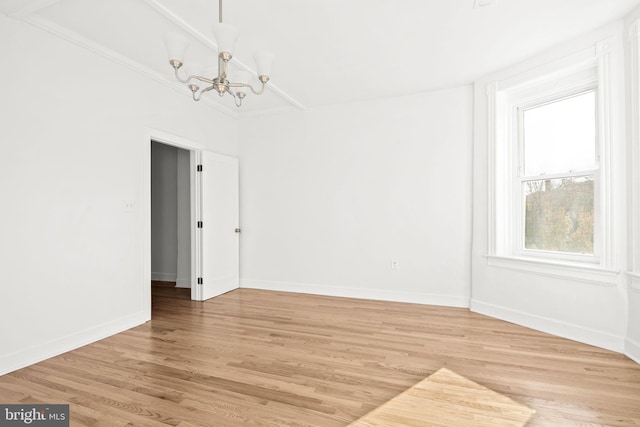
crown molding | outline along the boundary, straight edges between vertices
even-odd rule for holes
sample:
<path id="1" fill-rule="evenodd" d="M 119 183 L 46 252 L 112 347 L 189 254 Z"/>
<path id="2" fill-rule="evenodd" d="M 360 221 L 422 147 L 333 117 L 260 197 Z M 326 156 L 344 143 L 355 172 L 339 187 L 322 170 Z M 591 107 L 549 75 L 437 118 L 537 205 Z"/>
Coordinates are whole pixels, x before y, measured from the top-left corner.
<path id="1" fill-rule="evenodd" d="M 142 0 L 145 4 L 163 16 L 182 30 L 212 50 L 218 52 L 218 46 L 212 39 L 196 29 L 165 6 L 161 4 L 156 0 Z M 293 106 L 300 109 L 305 110 L 306 108 L 303 104 L 296 100 L 270 81 L 265 89 L 274 93 L 282 99 Z M 233 57 L 231 61 L 234 65 L 250 73 L 255 76 L 257 75 L 256 71 L 235 57 Z"/>
<path id="2" fill-rule="evenodd" d="M 74 44 L 136 72 L 184 95 L 192 99 L 192 93 L 185 87 L 170 80 L 161 74 L 130 59 L 106 47 L 50 21 L 44 18 L 36 16 L 29 16 L 22 19 L 25 22 Z M 208 99 L 202 99 L 200 102 L 224 114 L 236 119 L 239 117 L 239 113 L 226 106 Z"/>

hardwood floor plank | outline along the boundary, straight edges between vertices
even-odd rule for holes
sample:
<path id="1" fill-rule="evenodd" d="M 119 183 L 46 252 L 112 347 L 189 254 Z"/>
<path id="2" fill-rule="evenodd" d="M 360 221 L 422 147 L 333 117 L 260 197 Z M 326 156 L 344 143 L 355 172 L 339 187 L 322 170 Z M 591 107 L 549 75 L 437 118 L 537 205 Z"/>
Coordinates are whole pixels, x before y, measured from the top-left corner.
<path id="1" fill-rule="evenodd" d="M 4 376 L 0 377 L 0 403 L 70 403 L 72 426 L 122 425 L 177 426 L 347 426 L 444 367 L 478 384 L 536 411 L 529 425 L 592 425 L 625 426 L 640 425 L 640 366 L 622 355 L 552 336 L 461 309 L 244 289 L 237 290 L 205 302 L 189 301 L 188 292 L 163 284 L 154 287 L 152 322 Z"/>

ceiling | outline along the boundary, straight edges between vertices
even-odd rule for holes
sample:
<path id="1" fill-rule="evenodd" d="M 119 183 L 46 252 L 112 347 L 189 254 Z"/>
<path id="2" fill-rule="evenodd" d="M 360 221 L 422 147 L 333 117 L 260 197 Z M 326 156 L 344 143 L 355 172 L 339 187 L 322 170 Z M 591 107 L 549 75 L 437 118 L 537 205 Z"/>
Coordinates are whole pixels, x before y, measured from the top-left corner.
<path id="1" fill-rule="evenodd" d="M 403 95 L 469 84 L 476 78 L 516 62 L 622 17 L 639 4 L 639 0 L 293 0 L 225 0 L 223 21 L 235 24 L 241 30 L 234 58 L 235 67 L 255 69 L 251 55 L 258 49 L 268 49 L 276 55 L 268 92 L 261 96 L 248 95 L 241 110 L 251 112 L 291 107 L 302 108 Z M 218 0 L 0 0 L 0 13 L 34 24 L 123 63 L 169 85 L 177 85 L 164 48 L 163 34 L 172 31 L 182 32 L 194 41 L 185 61 L 215 62 L 215 41 L 209 28 L 218 20 Z M 235 110 L 232 99 L 219 97 L 214 93 L 207 102 L 218 109 Z"/>

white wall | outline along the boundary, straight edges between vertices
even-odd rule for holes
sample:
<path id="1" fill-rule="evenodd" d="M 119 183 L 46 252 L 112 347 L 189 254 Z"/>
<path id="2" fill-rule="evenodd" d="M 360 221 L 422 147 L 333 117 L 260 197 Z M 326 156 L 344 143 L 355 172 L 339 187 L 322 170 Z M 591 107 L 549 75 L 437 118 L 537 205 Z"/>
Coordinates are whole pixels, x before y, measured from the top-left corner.
<path id="1" fill-rule="evenodd" d="M 459 306 L 468 306 L 470 279 L 471 165 L 472 92 L 470 86 L 455 89 L 398 98 L 324 107 L 241 120 L 240 140 L 241 188 L 241 286 L 248 287 Z M 398 260 L 398 270 L 391 270 L 391 260 Z"/>
<path id="2" fill-rule="evenodd" d="M 0 82 L 0 113 L 2 117 L 2 153 L 0 157 L 0 198 L 3 207 L 0 224 L 0 255 L 3 279 L 0 288 L 0 374 L 139 324 L 146 319 L 144 271 L 143 212 L 146 208 L 138 203 L 146 192 L 143 173 L 149 162 L 148 128 L 155 128 L 196 142 L 205 148 L 229 155 L 237 154 L 237 122 L 177 92 L 96 54 L 23 23 L 0 16 L 0 55 L 9 66 L 4 68 Z"/>
<path id="3" fill-rule="evenodd" d="M 626 333 L 627 313 L 626 282 L 624 272 L 626 264 L 625 191 L 626 185 L 625 178 L 626 164 L 625 149 L 622 32 L 620 23 L 615 23 L 607 27 L 565 44 L 523 63 L 478 80 L 475 85 L 474 156 L 474 205 L 472 271 L 472 282 L 473 295 L 471 306 L 473 310 L 558 335 L 622 352 Z M 595 43 L 613 36 L 611 59 L 614 100 L 612 105 L 613 201 L 611 208 L 614 216 L 614 248 L 615 265 L 611 268 L 617 272 L 605 274 L 611 283 L 605 284 L 586 273 L 576 279 L 554 277 L 490 265 L 486 256 L 488 249 L 488 214 L 489 210 L 488 173 L 488 108 L 487 85 L 566 57 L 576 52 L 593 47 Z"/>
<path id="4" fill-rule="evenodd" d="M 175 282 L 177 275 L 178 243 L 178 148 L 154 142 L 151 148 L 151 273 L 152 280 Z"/>

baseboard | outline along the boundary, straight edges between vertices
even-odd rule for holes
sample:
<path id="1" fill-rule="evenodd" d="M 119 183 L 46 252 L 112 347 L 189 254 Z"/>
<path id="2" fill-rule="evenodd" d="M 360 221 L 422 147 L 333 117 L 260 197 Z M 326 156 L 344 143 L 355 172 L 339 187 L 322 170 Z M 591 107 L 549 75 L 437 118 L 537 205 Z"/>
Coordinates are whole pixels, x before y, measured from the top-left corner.
<path id="1" fill-rule="evenodd" d="M 465 296 L 435 294 L 366 288 L 341 287 L 329 285 L 324 285 L 256 280 L 250 280 L 242 279 L 240 286 L 242 288 L 249 288 L 267 290 L 313 294 L 318 295 L 330 296 L 399 302 L 467 308 L 469 307 L 469 298 Z"/>
<path id="2" fill-rule="evenodd" d="M 635 361 L 636 363 L 640 364 L 640 343 L 634 340 L 627 338 L 626 343 L 625 354 L 631 359 Z"/>
<path id="3" fill-rule="evenodd" d="M 189 278 L 178 278 L 174 281 L 176 282 L 176 287 L 181 288 L 191 288 L 191 279 Z"/>
<path id="4" fill-rule="evenodd" d="M 625 341 L 624 337 L 617 336 L 603 332 L 564 322 L 511 309 L 471 299 L 470 310 L 477 313 L 486 315 L 543 332 L 613 351 L 620 353 L 624 353 L 625 349 Z"/>
<path id="5" fill-rule="evenodd" d="M 0 376 L 8 373 L 42 361 L 116 334 L 124 331 L 144 323 L 146 320 L 143 311 L 132 315 L 128 316 L 76 333 L 50 341 L 33 346 L 10 354 L 0 356 Z"/>
<path id="6" fill-rule="evenodd" d="M 176 282 L 177 278 L 175 273 L 152 272 L 151 275 L 151 280 L 158 281 L 172 282 Z"/>

